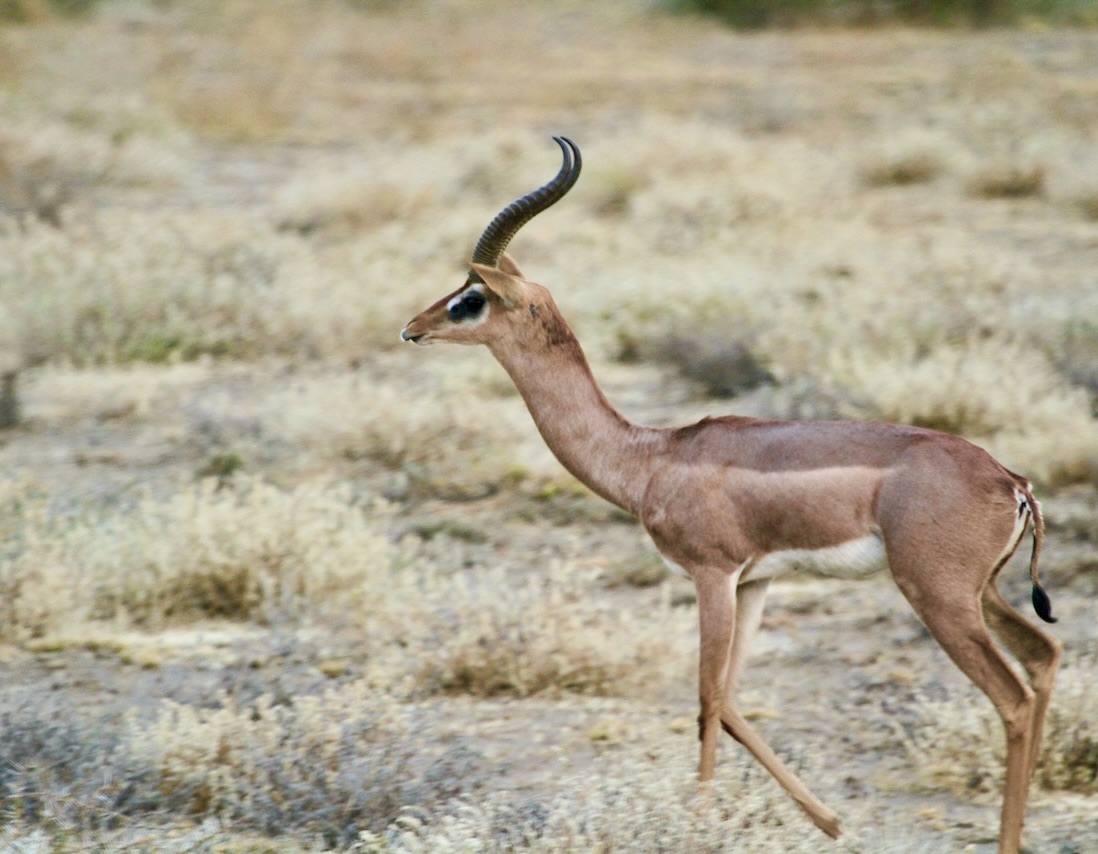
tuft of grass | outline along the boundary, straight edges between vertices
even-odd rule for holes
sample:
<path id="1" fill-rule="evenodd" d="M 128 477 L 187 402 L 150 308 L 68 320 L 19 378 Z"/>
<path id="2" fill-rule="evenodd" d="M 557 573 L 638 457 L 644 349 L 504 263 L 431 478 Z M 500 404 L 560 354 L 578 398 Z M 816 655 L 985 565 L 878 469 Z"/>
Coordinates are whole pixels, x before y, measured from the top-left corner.
<path id="1" fill-rule="evenodd" d="M 243 459 L 238 453 L 230 452 L 215 454 L 196 472 L 197 479 L 214 478 L 220 488 L 225 486 L 234 474 L 244 469 L 245 465 Z"/>
<path id="2" fill-rule="evenodd" d="M 704 325 L 676 330 L 647 345 L 651 360 L 671 363 L 683 377 L 699 384 L 708 396 L 718 398 L 731 398 L 764 385 L 773 385 L 777 381 L 748 343 L 730 336 L 727 332 Z"/>
<path id="3" fill-rule="evenodd" d="M 59 701 L 11 697 L 0 709 L 5 735 L 5 755 L 0 761 L 0 844 L 23 836 L 52 840 L 51 850 L 69 850 L 91 840 L 97 850 L 118 850 L 129 840 L 173 838 L 182 834 L 172 819 L 191 829 L 196 821 L 214 823 L 196 835 L 224 839 L 227 833 L 255 832 L 298 844 L 323 842 L 325 848 L 347 848 L 363 833 L 384 829 L 407 805 L 439 805 L 464 792 L 476 763 L 473 752 L 458 742 L 428 756 L 411 736 L 416 724 L 413 713 L 374 687 L 358 682 L 279 702 L 267 694 L 248 701 L 222 694 L 203 706 L 165 701 L 148 713 L 129 712 L 122 718 L 91 719 Z"/>
<path id="4" fill-rule="evenodd" d="M 338 459 L 371 459 L 394 473 L 391 495 L 403 498 L 441 497 L 450 500 L 480 499 L 521 483 L 537 471 L 529 467 L 530 457 L 546 454 L 518 397 L 504 398 L 470 395 L 461 383 L 450 389 L 451 376 L 425 387 L 373 383 L 363 375 L 349 374 L 280 390 L 270 401 L 271 416 L 286 439 L 317 449 Z M 457 363 L 447 373 L 461 377 L 467 376 Z"/>
<path id="5" fill-rule="evenodd" d="M 638 588 L 654 587 L 664 583 L 671 575 L 667 567 L 657 555 L 647 552 L 642 555 L 633 555 L 616 563 L 604 572 L 603 582 L 606 587 L 611 588 L 624 586 Z"/>
<path id="6" fill-rule="evenodd" d="M 880 140 L 866 151 L 859 166 L 859 171 L 862 182 L 871 187 L 900 186 L 928 183 L 943 175 L 950 166 L 951 152 L 949 141 L 936 134 L 923 131 L 908 131 Z"/>
<path id="7" fill-rule="evenodd" d="M 210 478 L 166 499 L 145 497 L 130 512 L 84 513 L 65 518 L 51 514 L 48 499 L 19 484 L 4 483 L 3 501 L 13 516 L 11 545 L 0 556 L 0 598 L 4 613 L 0 636 L 12 642 L 69 631 L 94 622 L 154 629 L 171 624 L 215 617 L 259 621 L 325 609 L 370 608 L 382 594 L 394 555 L 391 546 L 370 522 L 370 514 L 385 515 L 383 506 L 353 501 L 346 490 L 312 484 L 286 492 L 263 482 L 238 477 L 223 485 Z"/>
<path id="8" fill-rule="evenodd" d="M 1073 385 L 1084 389 L 1090 395 L 1092 410 L 1098 417 L 1098 323 L 1088 318 L 1076 318 L 1068 323 L 1062 342 L 1062 352 L 1057 359 L 1059 369 Z"/>
<path id="9" fill-rule="evenodd" d="M 170 212 L 155 214 L 115 211 L 90 220 L 66 219 L 61 230 L 39 223 L 0 219 L 0 302 L 8 310 L 17 339 L 9 345 L 27 365 L 48 362 L 85 366 L 134 361 L 162 362 L 204 356 L 250 358 L 279 353 L 299 358 L 360 353 L 365 345 L 397 342 L 395 332 L 406 318 L 405 295 L 397 289 L 381 291 L 359 309 L 361 283 L 349 268 L 376 280 L 400 279 L 391 256 L 353 252 L 342 258 L 346 274 L 324 264 L 320 251 L 297 235 L 277 232 L 267 221 L 234 215 L 193 217 Z"/>
<path id="10" fill-rule="evenodd" d="M 429 188 L 406 188 L 378 177 L 376 168 L 359 166 L 345 171 L 319 172 L 312 170 L 288 182 L 278 193 L 272 204 L 272 213 L 276 227 L 281 230 L 290 230 L 303 234 L 322 232 L 328 235 L 365 231 L 398 222 L 406 222 L 439 203 L 436 194 Z"/>
<path id="11" fill-rule="evenodd" d="M 923 701 L 920 708 L 926 726 L 915 729 L 907 743 L 919 783 L 933 787 L 945 787 L 967 796 L 975 792 L 998 793 L 1001 784 L 1005 754 L 1001 722 L 988 702 L 974 704 L 968 700 Z M 1094 736 L 1093 722 L 1098 710 L 1098 689 L 1091 678 L 1098 663 L 1098 650 L 1092 649 L 1065 658 L 1057 677 L 1054 698 L 1049 710 L 1041 753 L 1034 776 L 1036 783 L 1045 789 L 1091 795 L 1098 794 L 1098 740 Z"/>
<path id="12" fill-rule="evenodd" d="M 148 770 L 144 784 L 151 798 L 178 815 L 215 817 L 235 828 L 319 838 L 329 847 L 347 847 L 361 832 L 382 829 L 407 804 L 442 802 L 460 793 L 471 770 L 472 756 L 455 744 L 425 768 L 415 766 L 414 717 L 396 702 L 362 681 L 278 704 L 269 694 L 242 703 L 224 694 L 213 709 L 164 701 L 151 721 L 132 713 L 125 722 L 128 736 L 123 747 L 132 765 Z"/>
<path id="13" fill-rule="evenodd" d="M 1019 199 L 1045 196 L 1046 189 L 1047 169 L 1043 163 L 1007 160 L 985 164 L 975 170 L 967 179 L 967 191 L 973 196 L 990 199 Z"/>
<path id="14" fill-rule="evenodd" d="M 447 537 L 464 542 L 475 544 L 483 544 L 489 542 L 489 536 L 481 528 L 459 520 L 448 518 L 437 518 L 424 521 L 413 526 L 411 530 L 414 534 L 426 541 L 432 540 L 439 536 Z"/>
<path id="15" fill-rule="evenodd" d="M 571 693 L 602 696 L 622 693 L 652 675 L 652 668 L 667 659 L 667 638 L 658 638 L 648 620 L 635 619 L 594 594 L 598 590 L 597 573 L 580 570 L 566 563 L 555 566 L 547 579 L 511 578 L 499 570 L 456 581 L 446 587 L 446 608 L 435 608 L 429 636 L 440 639 L 423 643 L 437 652 L 427 658 L 416 679 L 419 690 L 429 693 L 455 693 L 483 697 Z"/>

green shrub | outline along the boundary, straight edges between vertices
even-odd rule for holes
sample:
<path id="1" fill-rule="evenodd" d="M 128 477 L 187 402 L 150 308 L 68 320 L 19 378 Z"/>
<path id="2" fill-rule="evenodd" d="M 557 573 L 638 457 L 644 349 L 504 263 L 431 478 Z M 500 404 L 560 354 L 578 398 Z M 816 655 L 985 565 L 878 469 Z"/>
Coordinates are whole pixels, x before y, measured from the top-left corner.
<path id="1" fill-rule="evenodd" d="M 27 23 L 49 13 L 72 17 L 88 14 L 99 4 L 100 0 L 0 0 L 0 23 Z"/>
<path id="2" fill-rule="evenodd" d="M 795 26 L 801 24 L 864 24 L 897 21 L 936 26 L 952 26 L 963 25 L 984 26 L 1016 23 L 1025 18 L 1040 18 L 1056 23 L 1095 23 L 1095 10 L 1081 0 L 892 0 L 886 3 L 875 0 L 665 0 L 665 5 L 674 10 L 711 15 L 733 26 L 751 28 Z"/>

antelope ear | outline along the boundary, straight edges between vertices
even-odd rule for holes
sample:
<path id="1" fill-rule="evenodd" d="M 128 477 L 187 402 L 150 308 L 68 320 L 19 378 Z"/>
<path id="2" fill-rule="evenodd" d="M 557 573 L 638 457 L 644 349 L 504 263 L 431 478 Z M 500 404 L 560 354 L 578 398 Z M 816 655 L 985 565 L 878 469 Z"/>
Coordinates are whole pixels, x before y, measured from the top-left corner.
<path id="1" fill-rule="evenodd" d="M 501 257 L 498 264 L 498 268 L 502 271 L 520 279 L 525 279 L 524 275 L 512 257 L 505 252 Z"/>
<path id="2" fill-rule="evenodd" d="M 471 264 L 471 269 L 482 278 L 488 288 L 501 298 L 505 304 L 509 307 L 522 303 L 525 289 L 523 281 L 520 277 L 498 268 L 475 263 Z"/>

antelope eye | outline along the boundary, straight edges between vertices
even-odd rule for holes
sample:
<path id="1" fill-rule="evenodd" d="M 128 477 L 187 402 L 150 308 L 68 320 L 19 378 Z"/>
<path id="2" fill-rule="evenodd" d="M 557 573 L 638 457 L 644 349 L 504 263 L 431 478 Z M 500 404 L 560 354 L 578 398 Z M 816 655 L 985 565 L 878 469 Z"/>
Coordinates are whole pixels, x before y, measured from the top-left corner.
<path id="1" fill-rule="evenodd" d="M 483 307 L 486 301 L 484 294 L 479 291 L 469 291 L 462 301 L 466 308 L 468 315 L 472 316 L 478 314 Z"/>
<path id="2" fill-rule="evenodd" d="M 487 299 L 480 291 L 470 290 L 458 300 L 449 307 L 449 315 L 452 321 L 457 322 L 470 317 L 475 317 L 482 309 Z"/>

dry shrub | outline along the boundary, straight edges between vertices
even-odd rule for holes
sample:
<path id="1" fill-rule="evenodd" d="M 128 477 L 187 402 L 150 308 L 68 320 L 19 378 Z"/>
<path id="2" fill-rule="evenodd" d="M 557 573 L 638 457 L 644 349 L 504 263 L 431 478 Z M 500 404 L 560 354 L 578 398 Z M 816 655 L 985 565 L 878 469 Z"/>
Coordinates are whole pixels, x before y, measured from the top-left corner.
<path id="1" fill-rule="evenodd" d="M 953 148 L 955 144 L 945 136 L 920 129 L 909 129 L 881 139 L 869 146 L 863 155 L 859 169 L 861 180 L 870 187 L 899 186 L 931 182 L 947 171 L 954 155 Z"/>
<path id="2" fill-rule="evenodd" d="M 1090 184 L 1076 189 L 1071 193 L 1071 202 L 1078 208 L 1085 218 L 1091 221 L 1098 221 L 1098 180 L 1092 180 Z"/>
<path id="3" fill-rule="evenodd" d="M 397 220 L 408 221 L 438 202 L 428 188 L 409 189 L 379 176 L 376 167 L 359 165 L 342 170 L 323 171 L 313 169 L 291 180 L 281 189 L 272 203 L 272 216 L 277 227 L 307 234 L 319 231 L 336 234 L 374 229 Z"/>
<path id="4" fill-rule="evenodd" d="M 267 694 L 249 702 L 221 694 L 208 705 L 190 706 L 167 700 L 149 712 L 91 718 L 57 693 L 47 697 L 0 695 L 0 724 L 4 725 L 5 753 L 0 762 L 0 846 L 6 851 L 139 850 L 178 841 L 178 850 L 199 850 L 249 831 L 282 838 L 277 850 L 313 850 L 319 840 L 327 848 L 349 846 L 361 831 L 380 830 L 410 804 L 433 808 L 469 787 L 475 757 L 459 740 L 433 751 L 411 738 L 416 728 L 415 712 L 364 683 L 354 683 L 313 695 L 298 695 L 277 703 Z"/>
<path id="5" fill-rule="evenodd" d="M 352 246 L 328 260 L 297 235 L 276 232 L 269 223 L 237 214 L 192 216 L 111 211 L 86 220 L 66 220 L 63 231 L 32 222 L 0 221 L 0 303 L 5 305 L 19 338 L 13 345 L 27 362 L 55 361 L 79 365 L 194 358 L 201 355 L 251 357 L 279 353 L 301 357 L 359 354 L 364 347 L 398 341 L 396 332 L 407 318 L 407 293 L 387 286 L 404 275 L 393 254 L 383 254 Z M 387 237 L 399 244 L 400 234 Z"/>
<path id="6" fill-rule="evenodd" d="M 0 639 L 10 642 L 36 636 L 65 623 L 81 612 L 81 605 L 72 580 L 56 570 L 58 544 L 72 527 L 72 523 L 51 513 L 49 496 L 25 483 L 4 478 L 0 482 L 0 610 Z"/>
<path id="7" fill-rule="evenodd" d="M 405 485 L 393 485 L 395 491 L 414 496 L 463 500 L 491 495 L 506 486 L 517 484 L 535 472 L 556 471 L 520 399 L 495 397 L 492 388 L 500 379 L 485 378 L 475 363 L 463 362 L 459 355 L 446 364 L 442 377 L 420 384 L 406 383 L 399 386 L 360 375 L 316 379 L 274 394 L 268 405 L 282 437 L 338 458 L 375 459 L 399 474 Z"/>
<path id="8" fill-rule="evenodd" d="M 684 330 L 678 330 L 647 344 L 640 352 L 648 352 L 650 358 L 656 361 L 664 361 L 674 365 L 682 376 L 699 384 L 707 395 L 714 397 L 733 397 L 761 386 L 775 383 L 774 377 L 747 343 L 712 325 L 708 325 Z"/>
<path id="9" fill-rule="evenodd" d="M 18 511 L 11 543 L 0 565 L 0 586 L 6 617 L 0 624 L 5 638 L 15 640 L 73 631 L 90 622 L 106 621 L 117 627 L 158 628 L 168 623 L 213 617 L 256 620 L 344 609 L 370 611 L 396 581 L 390 577 L 394 551 L 369 517 L 387 514 L 382 506 L 353 500 L 346 489 L 309 484 L 287 492 L 262 482 L 240 479 L 222 490 L 210 479 L 166 499 L 144 498 L 130 511 L 63 518 L 51 513 L 48 500 L 24 487 L 5 482 L 4 504 Z"/>
<path id="10" fill-rule="evenodd" d="M 154 801 L 180 815 L 217 818 L 234 828 L 321 838 L 327 846 L 347 846 L 361 830 L 380 829 L 408 804 L 428 804 L 458 794 L 469 771 L 469 757 L 455 744 L 431 762 L 415 740 L 413 716 L 393 699 L 361 681 L 311 696 L 295 696 L 291 702 L 278 704 L 268 695 L 246 704 L 223 694 L 216 708 L 201 708 L 165 701 L 151 720 L 129 714 L 123 751 L 135 767 L 148 769 L 145 785 L 155 787 Z"/>
<path id="11" fill-rule="evenodd" d="M 848 373 L 849 385 L 864 393 L 882 419 L 986 438 L 1011 425 L 1023 424 L 1033 416 L 1035 404 L 1047 403 L 1050 389 L 1054 388 L 1059 418 L 1077 407 L 1078 402 L 1055 382 L 1055 375 L 1040 354 L 996 342 L 984 342 L 967 346 L 938 349 L 923 357 L 914 356 L 909 360 L 859 361 L 841 365 L 837 356 L 834 374 Z"/>
<path id="12" fill-rule="evenodd" d="M 354 616 L 358 642 L 371 649 L 373 678 L 394 689 L 405 690 L 410 660 L 426 661 L 412 681 L 412 691 L 526 695 L 545 692 L 618 693 L 651 678 L 674 653 L 688 654 L 652 628 L 653 619 L 666 624 L 668 613 L 633 617 L 602 596 L 598 571 L 581 571 L 568 562 L 554 567 L 549 576 L 515 578 L 499 569 L 452 575 L 452 568 L 424 561 L 411 566 L 410 555 L 394 549 L 383 532 L 391 511 L 344 488 L 307 484 L 288 491 L 237 476 L 220 489 L 213 478 L 166 498 L 145 498 L 129 511 L 63 516 L 51 511 L 49 497 L 4 481 L 2 528 L 6 545 L 0 556 L 0 622 L 5 640 L 18 642 L 45 637 L 52 643 L 89 641 L 96 627 L 153 629 L 211 618 L 261 622 Z"/>
<path id="13" fill-rule="evenodd" d="M 145 499 L 129 518 L 112 519 L 110 537 L 98 532 L 82 558 L 84 572 L 114 584 L 98 590 L 92 615 L 96 619 L 127 620 L 138 626 L 154 627 L 172 620 L 216 617 L 263 620 L 279 614 L 293 614 L 338 603 L 355 611 L 362 607 L 358 597 L 370 596 L 368 577 L 386 574 L 393 557 L 389 544 L 370 522 L 372 513 L 387 513 L 381 505 L 357 506 L 346 488 L 306 485 L 287 492 L 259 481 L 243 479 L 224 489 L 212 478 L 167 500 Z"/>
<path id="14" fill-rule="evenodd" d="M 1007 160 L 1007 161 L 986 163 L 977 168 L 967 179 L 967 190 L 971 195 L 990 199 L 999 198 L 1024 198 L 1044 196 L 1046 187 L 1047 169 L 1043 163 L 1024 161 Z"/>
<path id="15" fill-rule="evenodd" d="M 921 702 L 921 711 L 925 726 L 916 729 L 906 741 L 918 783 L 928 787 L 944 787 L 967 796 L 974 792 L 997 794 L 1001 788 L 1005 755 L 1002 724 L 989 703 L 981 698 L 979 702 L 966 699 Z M 1094 685 L 1093 675 L 1098 664 L 1098 649 L 1065 657 L 1058 674 L 1047 719 L 1043 744 L 1034 779 L 1043 789 L 1098 795 L 1098 740 L 1095 736 L 1093 723 L 1098 710 L 1098 687 Z"/>
<path id="16" fill-rule="evenodd" d="M 1098 322 L 1089 318 L 1077 318 L 1068 323 L 1062 341 L 1060 353 L 1055 357 L 1062 372 L 1071 383 L 1086 390 L 1091 397 L 1093 410 L 1098 416 Z"/>
<path id="17" fill-rule="evenodd" d="M 599 593 L 598 574 L 564 563 L 552 567 L 547 577 L 512 577 L 499 570 L 449 582 L 432 608 L 429 635 L 421 641 L 424 648 L 437 650 L 423 665 L 418 678 L 420 690 L 485 696 L 510 695 L 519 697 L 545 693 L 618 694 L 653 678 L 673 649 L 665 631 L 653 631 L 653 616 L 636 619 Z"/>
<path id="18" fill-rule="evenodd" d="M 180 183 L 188 173 L 189 142 L 155 106 L 139 96 L 97 96 L 71 101 L 53 96 L 49 105 L 23 103 L 16 99 L 7 104 L 6 119 L 0 130 L 0 211 L 29 212 L 57 227 L 62 223 L 62 209 L 100 186 L 166 188 Z"/>

